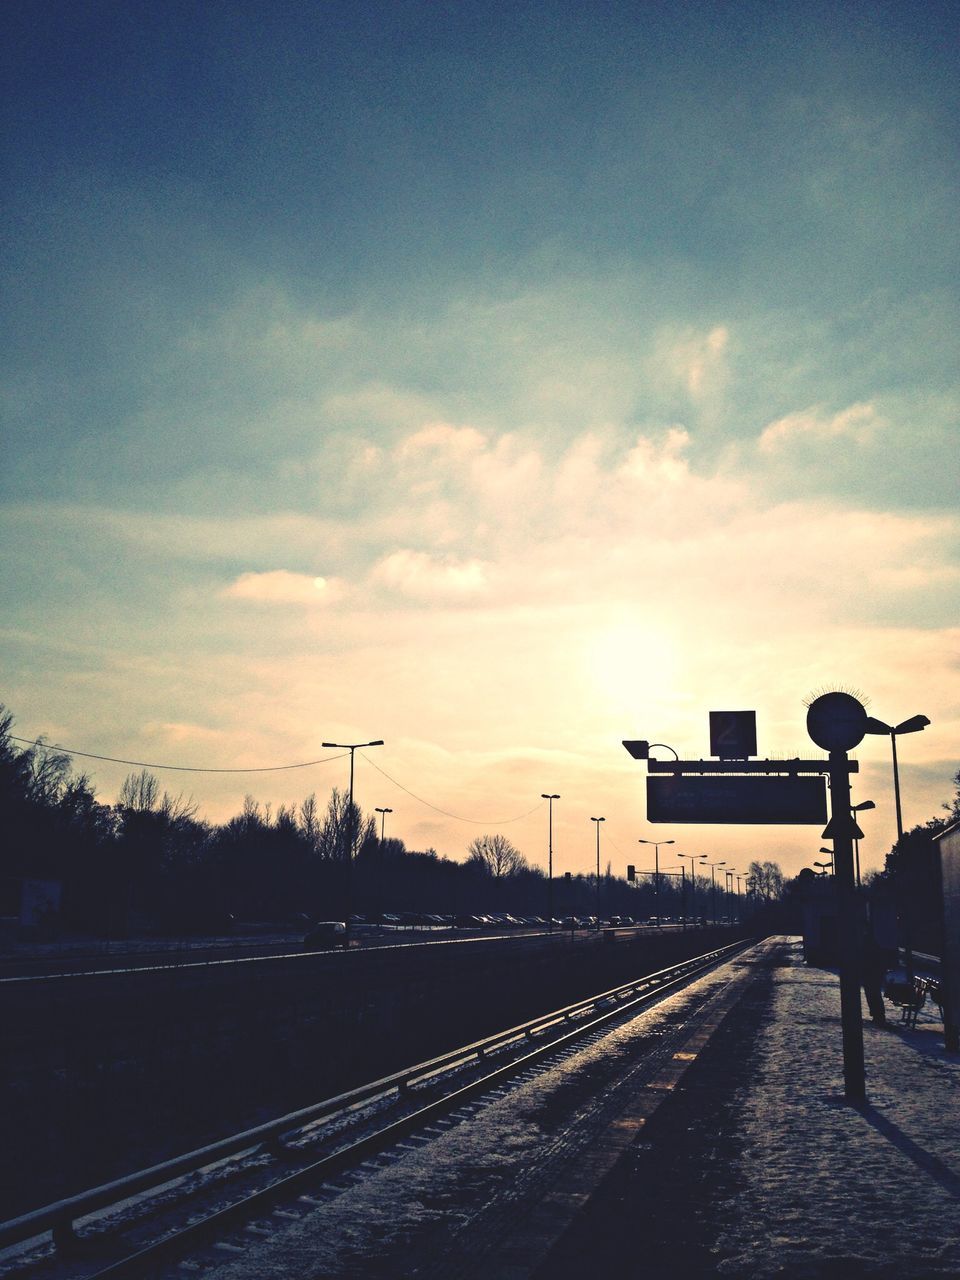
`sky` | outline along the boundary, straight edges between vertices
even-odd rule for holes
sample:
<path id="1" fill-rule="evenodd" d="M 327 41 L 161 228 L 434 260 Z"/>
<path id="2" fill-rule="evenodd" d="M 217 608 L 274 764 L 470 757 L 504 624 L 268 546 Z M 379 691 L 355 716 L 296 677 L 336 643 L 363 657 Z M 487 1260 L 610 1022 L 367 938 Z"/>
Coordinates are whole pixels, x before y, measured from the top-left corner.
<path id="1" fill-rule="evenodd" d="M 537 865 L 547 862 L 547 791 L 554 801 L 554 871 L 589 871 L 596 861 L 594 816 L 603 816 L 601 859 L 620 874 L 657 838 L 737 867 L 771 857 L 791 875 L 821 856 L 818 827 L 655 826 L 646 821 L 642 768 L 620 740 L 647 737 L 691 759 L 709 755 L 708 710 L 756 709 L 760 755 L 819 756 L 805 732 L 805 701 L 824 689 L 858 690 L 872 714 L 892 724 L 922 712 L 931 726 L 898 742 L 905 825 L 937 816 L 960 766 L 958 432 L 958 10 L 954 4 L 498 3 L 210 3 L 7 0 L 1 17 L 6 229 L 3 233 L 0 693 L 20 733 L 94 755 L 215 770 L 324 762 L 276 773 L 157 773 L 212 821 L 237 813 L 246 793 L 277 806 L 347 785 L 347 759 L 320 744 L 385 741 L 356 755 L 356 797 L 364 811 L 390 807 L 388 834 L 460 859 L 475 835 L 501 830 Z M 874 799 L 860 852 L 864 870 L 879 868 L 896 834 L 889 739 L 869 737 L 859 749 L 853 800 Z M 130 768 L 75 756 L 108 803 Z"/>

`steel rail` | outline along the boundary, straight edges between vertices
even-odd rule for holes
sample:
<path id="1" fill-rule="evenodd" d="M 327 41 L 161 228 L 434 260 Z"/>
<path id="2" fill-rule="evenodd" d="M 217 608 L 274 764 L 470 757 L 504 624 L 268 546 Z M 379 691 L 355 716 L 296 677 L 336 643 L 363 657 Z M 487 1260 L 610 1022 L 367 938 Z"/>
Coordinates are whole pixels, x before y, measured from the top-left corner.
<path id="1" fill-rule="evenodd" d="M 283 1149 L 283 1137 L 318 1120 L 330 1119 L 351 1108 L 396 1090 L 400 1094 L 430 1077 L 506 1046 L 610 1004 L 597 1018 L 581 1021 L 569 1032 L 427 1106 L 253 1194 L 169 1238 L 182 1242 L 210 1231 L 248 1209 L 252 1203 L 288 1194 L 298 1183 L 354 1163 L 442 1111 L 447 1110 L 546 1053 L 568 1043 L 655 995 L 718 963 L 737 950 L 753 944 L 744 939 L 633 980 L 367 1084 L 137 1172 L 0 1223 L 0 1249 L 39 1237 L 49 1230 L 57 1247 L 67 1253 L 76 1241 L 75 1223 L 83 1217 L 227 1158 L 268 1146 Z M 132 1266 L 133 1259 L 125 1259 L 95 1275 L 118 1277 L 126 1272 L 114 1268 Z M 134 1256 L 138 1259 L 157 1256 L 155 1250 L 165 1246 L 162 1240 Z"/>
<path id="2" fill-rule="evenodd" d="M 589 1021 L 581 1023 L 563 1035 L 468 1084 L 332 1154 L 325 1157 L 148 1246 L 93 1273 L 87 1280 L 135 1280 L 144 1274 L 144 1268 L 181 1256 L 193 1243 L 202 1242 L 282 1200 L 311 1183 L 334 1176 L 393 1144 L 403 1137 L 521 1071 L 539 1059 L 583 1037 L 587 1033 L 685 982 L 694 973 L 709 969 L 726 957 L 716 952 L 685 963 L 680 974 L 668 968 L 656 976 L 671 974 L 654 986 L 642 979 L 593 998 L 591 1003 L 598 1004 L 605 998 L 614 999 L 623 991 L 636 994 L 633 1000 L 615 1005 Z M 727 954 L 751 944 L 746 941 L 722 949 Z"/>

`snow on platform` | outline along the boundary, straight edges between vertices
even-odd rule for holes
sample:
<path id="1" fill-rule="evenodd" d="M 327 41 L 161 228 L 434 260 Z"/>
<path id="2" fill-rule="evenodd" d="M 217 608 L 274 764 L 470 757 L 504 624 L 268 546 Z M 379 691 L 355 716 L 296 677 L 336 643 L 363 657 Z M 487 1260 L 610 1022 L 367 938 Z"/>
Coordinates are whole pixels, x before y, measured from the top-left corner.
<path id="1" fill-rule="evenodd" d="M 798 943 L 788 953 L 789 964 L 775 970 L 770 1015 L 759 1047 L 758 1066 L 742 1101 L 738 1193 L 726 1206 L 726 1228 L 717 1239 L 718 1275 L 745 1277 L 897 1276 L 903 1280 L 960 1275 L 960 1060 L 943 1049 L 943 1026 L 926 1015 L 914 1031 L 899 1027 L 892 1006 L 888 1028 L 863 1025 L 868 1105 L 860 1110 L 844 1104 L 838 978 L 834 972 L 804 966 Z"/>

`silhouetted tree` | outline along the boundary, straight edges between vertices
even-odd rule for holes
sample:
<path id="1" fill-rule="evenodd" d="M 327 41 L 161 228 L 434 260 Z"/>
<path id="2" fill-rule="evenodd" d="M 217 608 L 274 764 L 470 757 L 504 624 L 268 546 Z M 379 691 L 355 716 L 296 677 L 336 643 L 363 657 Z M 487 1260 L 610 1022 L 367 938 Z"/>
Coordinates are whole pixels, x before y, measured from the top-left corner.
<path id="1" fill-rule="evenodd" d="M 769 860 L 761 862 L 753 861 L 749 864 L 748 873 L 748 878 L 753 880 L 753 892 L 756 897 L 771 902 L 779 900 L 784 895 L 784 876 L 778 863 Z"/>
<path id="2" fill-rule="evenodd" d="M 467 848 L 469 862 L 475 867 L 490 876 L 496 881 L 525 869 L 527 865 L 526 859 L 507 837 L 498 833 L 491 835 L 483 835 L 475 838 Z"/>

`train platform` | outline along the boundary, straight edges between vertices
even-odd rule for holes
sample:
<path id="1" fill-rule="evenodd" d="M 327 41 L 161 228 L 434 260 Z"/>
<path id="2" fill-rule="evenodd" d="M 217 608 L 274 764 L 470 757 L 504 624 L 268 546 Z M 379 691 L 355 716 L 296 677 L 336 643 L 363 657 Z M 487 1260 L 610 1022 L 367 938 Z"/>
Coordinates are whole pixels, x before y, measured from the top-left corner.
<path id="1" fill-rule="evenodd" d="M 937 1011 L 929 1006 L 913 1029 L 901 1025 L 898 1011 L 888 1004 L 888 1027 L 875 1027 L 863 1009 L 867 1104 L 857 1109 L 844 1102 L 838 976 L 804 964 L 799 939 L 781 939 L 748 980 L 733 977 L 679 1078 L 662 1080 L 663 1100 L 634 1124 L 631 1139 L 594 1185 L 580 1211 L 532 1270 L 518 1253 L 496 1271 L 499 1278 L 533 1275 L 539 1280 L 582 1280 L 584 1274 L 651 1277 L 846 1280 L 870 1277 L 909 1280 L 960 1275 L 960 1058 L 946 1052 Z"/>

